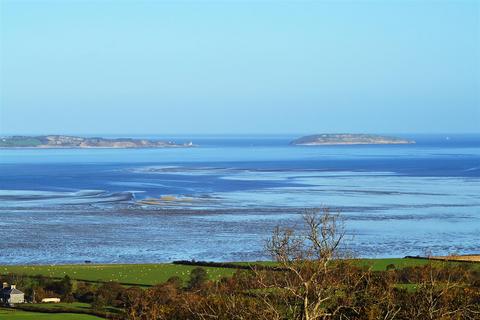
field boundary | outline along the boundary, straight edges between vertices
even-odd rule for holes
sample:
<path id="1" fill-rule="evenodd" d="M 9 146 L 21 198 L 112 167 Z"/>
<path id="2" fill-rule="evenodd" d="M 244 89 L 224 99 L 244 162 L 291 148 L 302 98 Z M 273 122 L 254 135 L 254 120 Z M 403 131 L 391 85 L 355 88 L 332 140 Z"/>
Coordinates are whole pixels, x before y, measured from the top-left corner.
<path id="1" fill-rule="evenodd" d="M 179 265 L 195 266 L 204 267 L 224 268 L 229 269 L 254 270 L 263 270 L 280 271 L 284 271 L 285 269 L 279 267 L 271 266 L 267 266 L 254 263 L 246 265 L 237 264 L 235 263 L 231 263 L 204 261 L 197 261 L 181 260 L 173 261 L 172 264 Z"/>
<path id="2" fill-rule="evenodd" d="M 71 277 L 70 279 L 76 281 L 98 284 L 103 284 L 113 282 L 120 283 L 118 284 L 128 286 L 135 287 L 152 287 L 155 285 L 149 284 L 141 284 L 135 283 L 121 282 L 110 280 L 89 280 L 78 278 Z M 31 275 L 19 273 L 17 274 L 23 277 L 34 279 L 37 278 L 37 275 Z M 44 276 L 45 278 L 53 280 L 60 280 L 64 279 L 63 277 L 49 276 Z M 1 275 L 8 275 L 8 273 L 4 273 L 6 274 L 0 274 Z M 13 273 L 16 274 L 18 273 Z"/>
<path id="3" fill-rule="evenodd" d="M 480 260 L 476 261 L 474 260 L 462 259 L 462 256 L 429 256 L 431 257 L 425 256 L 405 256 L 404 258 L 412 259 L 427 260 L 437 261 L 450 262 L 458 262 L 462 263 L 479 264 Z M 465 258 L 473 256 L 474 255 L 465 255 Z"/>
<path id="4" fill-rule="evenodd" d="M 53 314 L 60 313 L 79 314 L 83 314 L 95 316 L 106 319 L 119 320 L 124 319 L 124 316 L 120 314 L 111 313 L 99 311 L 91 310 L 80 310 L 72 308 L 58 308 L 54 309 L 50 308 L 34 307 L 27 304 L 18 304 L 14 307 L 5 307 L 5 309 L 18 310 L 26 311 L 36 313 L 49 313 Z"/>

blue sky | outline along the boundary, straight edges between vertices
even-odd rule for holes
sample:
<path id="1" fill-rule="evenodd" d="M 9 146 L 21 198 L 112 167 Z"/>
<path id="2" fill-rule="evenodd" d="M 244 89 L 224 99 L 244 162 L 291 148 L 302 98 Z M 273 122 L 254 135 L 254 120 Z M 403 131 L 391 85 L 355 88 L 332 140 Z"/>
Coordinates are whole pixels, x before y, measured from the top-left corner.
<path id="1" fill-rule="evenodd" d="M 163 2 L 159 1 L 16 1 L 0 0 L 1 24 L 0 134 L 88 133 L 93 134 L 290 133 L 351 132 L 388 133 L 480 132 L 480 1 L 332 1 L 328 2 L 230 1 Z"/>

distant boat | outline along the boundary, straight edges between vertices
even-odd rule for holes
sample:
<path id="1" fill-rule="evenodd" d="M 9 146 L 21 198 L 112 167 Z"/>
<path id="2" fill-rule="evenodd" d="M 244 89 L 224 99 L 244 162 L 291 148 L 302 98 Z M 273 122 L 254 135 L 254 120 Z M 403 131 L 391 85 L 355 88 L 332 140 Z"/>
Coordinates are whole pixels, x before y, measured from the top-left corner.
<path id="1" fill-rule="evenodd" d="M 450 137 L 448 135 L 445 139 L 448 141 L 449 139 L 450 141 Z"/>

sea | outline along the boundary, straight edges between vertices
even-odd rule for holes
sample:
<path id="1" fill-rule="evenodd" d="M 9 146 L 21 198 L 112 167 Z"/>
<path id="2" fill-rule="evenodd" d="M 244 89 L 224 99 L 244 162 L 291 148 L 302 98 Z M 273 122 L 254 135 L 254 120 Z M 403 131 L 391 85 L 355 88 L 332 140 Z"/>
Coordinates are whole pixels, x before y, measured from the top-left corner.
<path id="1" fill-rule="evenodd" d="M 132 136 L 138 138 L 158 138 L 183 143 L 192 141 L 194 148 L 129 149 L 0 149 L 0 264 L 36 264 L 97 263 L 153 263 L 180 260 L 231 261 L 253 261 L 270 259 L 265 249 L 265 243 L 276 226 L 287 227 L 302 232 L 304 213 L 326 208 L 341 217 L 346 233 L 343 249 L 358 257 L 400 257 L 408 255 L 435 255 L 480 253 L 480 135 L 439 135 L 395 135 L 415 140 L 417 144 L 391 145 L 293 146 L 288 143 L 299 136 L 289 135 L 251 136 Z"/>

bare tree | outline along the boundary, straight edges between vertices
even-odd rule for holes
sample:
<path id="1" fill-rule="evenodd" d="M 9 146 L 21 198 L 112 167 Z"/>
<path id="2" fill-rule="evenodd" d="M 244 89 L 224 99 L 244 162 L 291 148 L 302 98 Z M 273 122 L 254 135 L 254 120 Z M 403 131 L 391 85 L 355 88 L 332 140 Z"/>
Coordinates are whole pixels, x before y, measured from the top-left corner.
<path id="1" fill-rule="evenodd" d="M 480 309 L 478 301 L 473 301 L 465 294 L 469 289 L 462 280 L 468 279 L 467 270 L 457 266 L 453 268 L 445 262 L 441 263 L 431 262 L 423 267 L 414 297 L 415 301 L 410 308 L 410 316 L 420 319 L 480 319 Z"/>
<path id="2" fill-rule="evenodd" d="M 339 214 L 332 214 L 328 208 L 318 210 L 308 209 L 303 216 L 305 227 L 304 231 L 299 233 L 291 228 L 276 228 L 267 243 L 266 248 L 278 265 L 278 270 L 274 272 L 266 272 L 259 269 L 255 270 L 260 284 L 264 289 L 263 300 L 269 308 L 278 309 L 278 301 L 282 301 L 281 306 L 286 307 L 288 316 L 295 319 L 312 320 L 330 317 L 339 311 L 342 307 L 328 308 L 329 303 L 336 298 L 341 290 L 341 277 L 335 276 L 335 269 L 330 266 L 341 257 L 341 250 L 340 246 L 345 236 L 344 224 Z"/>

